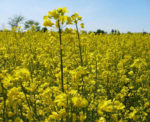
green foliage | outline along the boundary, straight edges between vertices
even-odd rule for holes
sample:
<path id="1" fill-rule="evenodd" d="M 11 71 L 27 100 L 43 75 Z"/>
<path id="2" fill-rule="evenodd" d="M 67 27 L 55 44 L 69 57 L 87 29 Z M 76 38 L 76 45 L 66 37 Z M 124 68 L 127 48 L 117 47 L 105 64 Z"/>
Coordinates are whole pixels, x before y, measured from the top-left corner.
<path id="1" fill-rule="evenodd" d="M 20 25 L 22 21 L 23 22 L 25 18 L 23 17 L 25 16 L 17 15 L 15 17 L 14 15 L 11 19 L 10 17 L 8 23 L 11 27 L 15 27 L 19 26 L 19 23 Z"/>

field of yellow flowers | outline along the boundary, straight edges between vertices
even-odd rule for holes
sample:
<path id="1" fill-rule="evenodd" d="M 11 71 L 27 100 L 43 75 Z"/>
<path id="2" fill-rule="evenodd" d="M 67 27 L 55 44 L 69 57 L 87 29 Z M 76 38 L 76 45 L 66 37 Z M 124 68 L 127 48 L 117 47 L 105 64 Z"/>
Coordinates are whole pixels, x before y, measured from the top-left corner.
<path id="1" fill-rule="evenodd" d="M 150 122 L 150 35 L 146 34 L 124 34 L 116 35 L 106 34 L 100 35 L 79 33 L 75 33 L 68 29 L 68 30 L 61 32 L 61 38 L 62 42 L 60 44 L 60 30 L 59 33 L 53 31 L 43 32 L 36 32 L 32 30 L 23 33 L 19 31 L 4 32 L 0 32 L 0 121 L 7 122 L 67 122 L 146 122 Z"/>
<path id="2" fill-rule="evenodd" d="M 64 92 L 62 92 L 61 85 L 61 80 L 59 48 L 59 42 L 57 33 L 53 32 L 28 32 L 24 33 L 14 32 L 1 32 L 0 35 L 0 119 L 20 121 L 57 121 L 61 120 L 68 121 L 100 121 L 130 121 L 150 121 L 150 42 L 150 35 L 135 34 L 107 35 L 81 34 L 81 41 L 83 61 L 83 66 L 80 65 L 80 58 L 78 46 L 78 42 L 76 34 L 62 34 L 63 43 L 62 50 L 63 48 L 64 78 Z"/>

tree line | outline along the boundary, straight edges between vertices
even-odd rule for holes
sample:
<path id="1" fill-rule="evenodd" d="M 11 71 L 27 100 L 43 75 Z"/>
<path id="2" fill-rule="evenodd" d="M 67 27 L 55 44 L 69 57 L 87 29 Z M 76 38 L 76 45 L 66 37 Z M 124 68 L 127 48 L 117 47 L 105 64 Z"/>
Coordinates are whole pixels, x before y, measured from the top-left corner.
<path id="1" fill-rule="evenodd" d="M 21 15 L 16 15 L 10 18 L 9 19 L 8 24 L 11 28 L 20 26 L 22 24 L 24 25 L 24 29 L 26 30 L 34 28 L 36 30 L 34 31 L 39 31 L 46 32 L 48 29 L 45 27 L 41 27 L 39 22 L 32 20 L 33 19 L 27 20 L 25 22 L 25 17 Z M 96 35 L 101 34 L 107 34 L 109 33 L 101 29 L 97 29 L 96 31 L 84 31 L 85 34 L 91 33 L 95 33 Z M 120 31 L 116 29 L 112 29 L 110 33 L 111 34 L 118 35 L 122 33 Z M 142 33 L 144 34 L 148 34 L 147 32 L 143 31 Z M 127 32 L 127 34 L 134 34 L 131 32 Z M 3 30 L 0 30 L 1 33 Z"/>

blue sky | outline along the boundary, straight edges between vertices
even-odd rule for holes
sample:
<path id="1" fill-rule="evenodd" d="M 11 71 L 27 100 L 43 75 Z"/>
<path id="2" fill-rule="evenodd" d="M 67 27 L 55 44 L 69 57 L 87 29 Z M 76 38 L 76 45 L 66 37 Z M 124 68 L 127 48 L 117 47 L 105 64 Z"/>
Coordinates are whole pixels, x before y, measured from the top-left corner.
<path id="1" fill-rule="evenodd" d="M 94 31 L 98 29 L 102 29 L 109 32 L 112 29 L 117 29 L 123 32 L 131 31 L 132 32 L 138 32 L 143 31 L 143 29 L 148 32 L 150 32 L 150 0 L 0 0 L 0 28 L 7 27 L 8 27 L 7 22 L 8 24 L 8 18 L 13 16 L 16 15 L 21 15 L 25 16 L 26 20 L 31 19 L 38 21 L 42 24 L 43 20 L 43 16 L 47 14 L 47 12 L 56 8 L 61 7 L 67 7 L 69 11 L 70 15 L 71 14 L 75 12 L 79 13 L 83 18 L 83 22 L 85 23 L 85 30 L 90 30 Z"/>

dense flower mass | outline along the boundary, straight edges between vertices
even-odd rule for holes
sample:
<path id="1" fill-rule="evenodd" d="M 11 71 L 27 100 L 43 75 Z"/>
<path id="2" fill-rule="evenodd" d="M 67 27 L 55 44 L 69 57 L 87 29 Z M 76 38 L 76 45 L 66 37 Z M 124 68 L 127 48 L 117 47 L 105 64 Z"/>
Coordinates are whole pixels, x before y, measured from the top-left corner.
<path id="1" fill-rule="evenodd" d="M 64 93 L 61 89 L 61 78 L 59 58 L 59 43 L 58 34 L 55 32 L 34 32 L 32 31 L 23 33 L 19 32 L 1 32 L 0 35 L 0 108 L 0 120 L 11 121 L 61 121 L 89 121 L 93 122 L 95 121 L 99 122 L 112 121 L 150 121 L 150 77 L 149 79 L 150 71 L 150 36 L 141 34 L 130 34 L 108 35 L 80 34 L 83 60 L 83 66 L 81 66 L 78 45 L 77 35 L 73 33 L 67 33 L 67 31 L 62 32 L 63 45 L 64 71 Z"/>
<path id="2" fill-rule="evenodd" d="M 6 31 L 0 32 L 0 121 L 9 122 L 60 122 L 122 122 L 130 122 L 134 121 L 141 122 L 150 122 L 150 49 L 150 34 L 104 34 L 96 35 L 93 33 L 86 34 L 81 32 L 78 25 L 82 18 L 76 13 L 69 17 L 64 14 L 69 12 L 66 8 L 59 8 L 48 12 L 48 15 L 44 16 L 44 26 L 52 27 L 54 24 L 59 32 L 53 31 L 39 32 L 35 32 L 35 30 L 29 30 L 23 33 L 14 28 L 12 31 Z M 64 30 L 63 25 L 74 24 L 76 25 L 76 29 L 66 28 Z M 80 23 L 81 28 L 84 28 L 84 24 Z"/>

